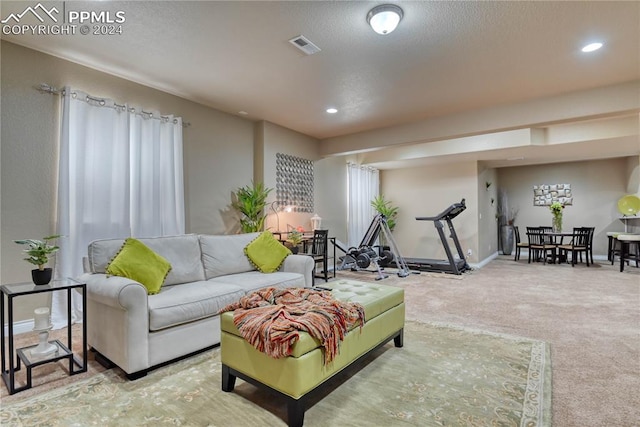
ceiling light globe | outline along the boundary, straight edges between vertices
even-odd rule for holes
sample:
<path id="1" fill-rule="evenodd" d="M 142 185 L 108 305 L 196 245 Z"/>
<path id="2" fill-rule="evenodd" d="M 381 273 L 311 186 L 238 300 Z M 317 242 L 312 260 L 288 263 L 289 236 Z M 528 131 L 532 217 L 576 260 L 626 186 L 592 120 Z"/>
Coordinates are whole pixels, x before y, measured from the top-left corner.
<path id="1" fill-rule="evenodd" d="M 388 4 L 384 5 L 378 6 L 370 10 L 367 16 L 367 21 L 375 32 L 382 35 L 388 34 L 395 30 L 403 16 L 403 12 L 401 8 L 395 5 Z"/>

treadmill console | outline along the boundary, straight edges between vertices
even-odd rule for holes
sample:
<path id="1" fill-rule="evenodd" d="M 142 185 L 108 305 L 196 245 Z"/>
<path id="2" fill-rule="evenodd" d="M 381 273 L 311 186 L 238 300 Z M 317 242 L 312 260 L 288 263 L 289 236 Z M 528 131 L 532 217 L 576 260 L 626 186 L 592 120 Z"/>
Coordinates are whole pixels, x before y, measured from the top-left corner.
<path id="1" fill-rule="evenodd" d="M 422 220 L 433 221 L 447 219 L 453 219 L 466 209 L 465 199 L 463 198 L 461 202 L 453 204 L 438 215 L 434 217 L 416 217 L 416 220 Z"/>

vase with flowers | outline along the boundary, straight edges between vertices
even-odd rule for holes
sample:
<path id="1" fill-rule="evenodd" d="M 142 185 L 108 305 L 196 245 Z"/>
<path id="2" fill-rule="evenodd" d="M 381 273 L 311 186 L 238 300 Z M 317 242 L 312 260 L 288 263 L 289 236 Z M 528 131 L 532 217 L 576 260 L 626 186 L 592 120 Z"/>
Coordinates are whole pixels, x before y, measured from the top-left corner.
<path id="1" fill-rule="evenodd" d="M 563 213 L 564 205 L 557 201 L 550 204 L 550 210 L 552 214 L 552 227 L 554 232 L 562 232 L 562 225 Z"/>

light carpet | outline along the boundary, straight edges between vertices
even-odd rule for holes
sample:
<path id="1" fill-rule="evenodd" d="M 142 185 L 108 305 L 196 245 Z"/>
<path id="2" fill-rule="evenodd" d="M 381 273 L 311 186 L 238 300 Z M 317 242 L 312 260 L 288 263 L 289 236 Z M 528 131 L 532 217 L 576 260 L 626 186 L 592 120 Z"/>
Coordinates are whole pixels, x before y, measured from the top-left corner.
<path id="1" fill-rule="evenodd" d="M 348 369 L 330 379 L 314 397 L 305 416 L 305 426 L 452 426 L 550 426 L 551 378 L 549 345 L 541 341 L 435 323 L 406 322 L 404 348 L 395 348 L 391 342 L 375 352 L 352 369 Z M 286 405 L 282 399 L 239 380 L 233 393 L 221 392 L 221 371 L 219 347 L 201 354 L 158 369 L 138 381 L 127 381 L 116 368 L 84 380 L 1 407 L 0 423 L 4 426 L 149 426 L 163 425 L 188 426 L 286 426 Z"/>

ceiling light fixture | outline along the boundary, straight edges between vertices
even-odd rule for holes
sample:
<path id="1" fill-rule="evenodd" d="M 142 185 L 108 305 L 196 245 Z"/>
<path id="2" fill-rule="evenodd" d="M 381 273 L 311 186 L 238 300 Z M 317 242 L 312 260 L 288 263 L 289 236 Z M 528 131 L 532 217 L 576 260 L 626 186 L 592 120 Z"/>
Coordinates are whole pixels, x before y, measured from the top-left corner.
<path id="1" fill-rule="evenodd" d="M 399 6 L 391 4 L 386 4 L 384 5 L 376 6 L 367 13 L 367 21 L 374 31 L 379 34 L 385 35 L 390 33 L 395 30 L 403 16 L 403 11 Z"/>
<path id="2" fill-rule="evenodd" d="M 326 109 L 326 112 L 330 114 L 334 114 L 338 112 L 339 111 L 335 108 L 330 108 Z"/>
<path id="3" fill-rule="evenodd" d="M 586 53 L 595 51 L 599 49 L 603 46 L 603 43 L 597 42 L 593 43 L 591 43 L 583 47 L 581 50 Z"/>

